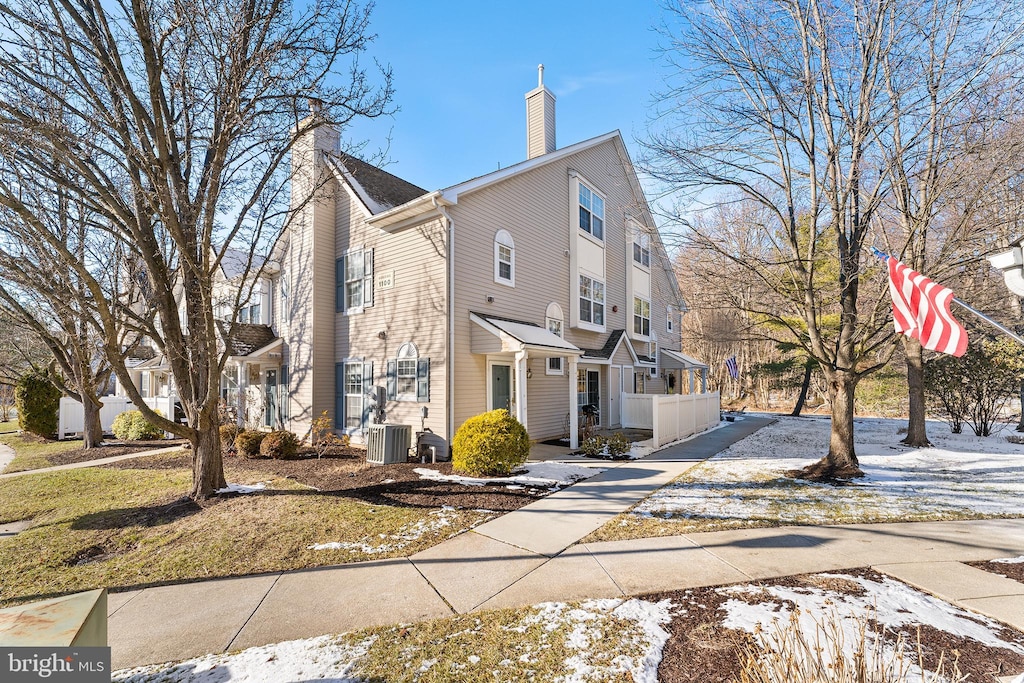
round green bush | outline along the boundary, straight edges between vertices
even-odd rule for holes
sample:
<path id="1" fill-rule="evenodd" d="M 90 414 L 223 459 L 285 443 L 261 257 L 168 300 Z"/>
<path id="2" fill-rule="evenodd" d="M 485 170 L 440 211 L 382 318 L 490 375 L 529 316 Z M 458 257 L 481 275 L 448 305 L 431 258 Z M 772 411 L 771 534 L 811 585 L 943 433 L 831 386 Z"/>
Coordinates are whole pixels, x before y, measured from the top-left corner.
<path id="1" fill-rule="evenodd" d="M 235 440 L 238 435 L 242 430 L 237 424 L 224 424 L 219 427 L 219 435 L 221 444 L 222 452 L 226 452 L 233 448 Z"/>
<path id="2" fill-rule="evenodd" d="M 243 430 L 235 438 L 234 444 L 237 454 L 249 458 L 256 458 L 259 454 L 262 441 L 267 436 L 267 432 L 255 430 Z"/>
<path id="3" fill-rule="evenodd" d="M 55 436 L 58 426 L 58 412 L 61 393 L 46 376 L 40 373 L 29 373 L 19 380 L 15 389 L 15 403 L 21 430 L 49 438 Z"/>
<path id="4" fill-rule="evenodd" d="M 471 476 L 508 476 L 513 469 L 526 461 L 530 451 L 530 441 L 525 428 L 503 408 L 469 418 L 457 431 L 452 441 L 453 469 Z"/>
<path id="5" fill-rule="evenodd" d="M 163 430 L 149 422 L 138 409 L 123 412 L 116 416 L 112 424 L 111 430 L 117 439 L 125 441 L 150 440 L 163 438 Z"/>
<path id="6" fill-rule="evenodd" d="M 261 456 L 279 459 L 289 459 L 294 458 L 297 454 L 299 445 L 299 441 L 296 435 L 288 431 L 274 431 L 267 434 L 263 439 L 258 450 Z"/>

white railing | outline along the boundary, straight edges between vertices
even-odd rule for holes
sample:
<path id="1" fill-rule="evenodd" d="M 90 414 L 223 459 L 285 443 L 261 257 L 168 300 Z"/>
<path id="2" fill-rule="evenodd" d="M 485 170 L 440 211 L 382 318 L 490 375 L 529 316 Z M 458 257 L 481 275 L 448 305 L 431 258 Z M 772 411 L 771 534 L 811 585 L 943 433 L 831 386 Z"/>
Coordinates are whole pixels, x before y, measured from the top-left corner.
<path id="1" fill-rule="evenodd" d="M 620 404 L 622 408 L 622 427 L 648 429 L 653 431 L 652 445 L 656 448 L 709 429 L 718 424 L 720 417 L 720 392 L 700 394 L 674 394 L 666 395 L 644 394 L 622 394 Z"/>
<path id="2" fill-rule="evenodd" d="M 84 410 L 81 403 L 69 397 L 62 397 L 59 404 L 58 439 L 63 439 L 70 435 L 81 433 L 84 429 Z M 113 422 L 117 415 L 125 411 L 134 409 L 134 405 L 131 400 L 126 397 L 116 396 L 101 397 L 100 421 L 104 432 L 109 433 Z"/>

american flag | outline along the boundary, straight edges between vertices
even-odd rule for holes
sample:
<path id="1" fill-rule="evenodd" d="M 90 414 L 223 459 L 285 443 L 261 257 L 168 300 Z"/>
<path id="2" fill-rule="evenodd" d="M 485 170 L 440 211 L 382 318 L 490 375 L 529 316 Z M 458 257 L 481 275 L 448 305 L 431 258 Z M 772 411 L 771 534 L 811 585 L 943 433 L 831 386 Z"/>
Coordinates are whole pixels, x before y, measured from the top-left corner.
<path id="1" fill-rule="evenodd" d="M 725 360 L 726 367 L 731 378 L 735 379 L 739 379 L 739 372 L 737 362 L 735 355 Z"/>
<path id="2" fill-rule="evenodd" d="M 889 289 L 893 306 L 894 325 L 897 332 L 919 339 L 923 348 L 960 357 L 966 351 L 968 340 L 967 332 L 953 317 L 950 311 L 950 304 L 953 299 L 953 292 L 908 267 L 894 257 L 876 251 L 876 255 L 887 260 L 889 279 Z"/>

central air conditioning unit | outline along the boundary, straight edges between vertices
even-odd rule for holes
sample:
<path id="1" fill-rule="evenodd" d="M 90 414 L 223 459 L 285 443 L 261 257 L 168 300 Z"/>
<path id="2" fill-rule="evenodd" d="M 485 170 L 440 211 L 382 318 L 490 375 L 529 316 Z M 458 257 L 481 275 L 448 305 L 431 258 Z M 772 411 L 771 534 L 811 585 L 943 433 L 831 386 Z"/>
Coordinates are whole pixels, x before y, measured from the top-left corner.
<path id="1" fill-rule="evenodd" d="M 408 425 L 380 424 L 372 424 L 368 426 L 367 445 L 367 462 L 371 464 L 386 464 L 403 463 L 407 461 L 411 441 L 412 427 Z"/>

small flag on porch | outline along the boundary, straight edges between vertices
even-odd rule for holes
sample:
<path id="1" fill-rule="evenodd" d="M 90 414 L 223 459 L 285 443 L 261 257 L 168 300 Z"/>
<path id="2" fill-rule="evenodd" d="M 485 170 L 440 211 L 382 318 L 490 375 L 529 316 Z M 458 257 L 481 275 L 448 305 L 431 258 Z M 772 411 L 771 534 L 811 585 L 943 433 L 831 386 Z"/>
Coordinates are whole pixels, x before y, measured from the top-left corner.
<path id="1" fill-rule="evenodd" d="M 953 292 L 907 266 L 894 257 L 875 250 L 875 255 L 888 261 L 889 289 L 892 300 L 894 325 L 897 332 L 919 340 L 923 348 L 959 357 L 966 351 L 968 340 L 967 332 L 954 318 L 950 311 L 950 304 L 953 299 Z"/>
<path id="2" fill-rule="evenodd" d="M 739 379 L 739 372 L 737 362 L 735 355 L 726 360 L 725 363 L 729 374 L 731 378 L 735 379 Z"/>

